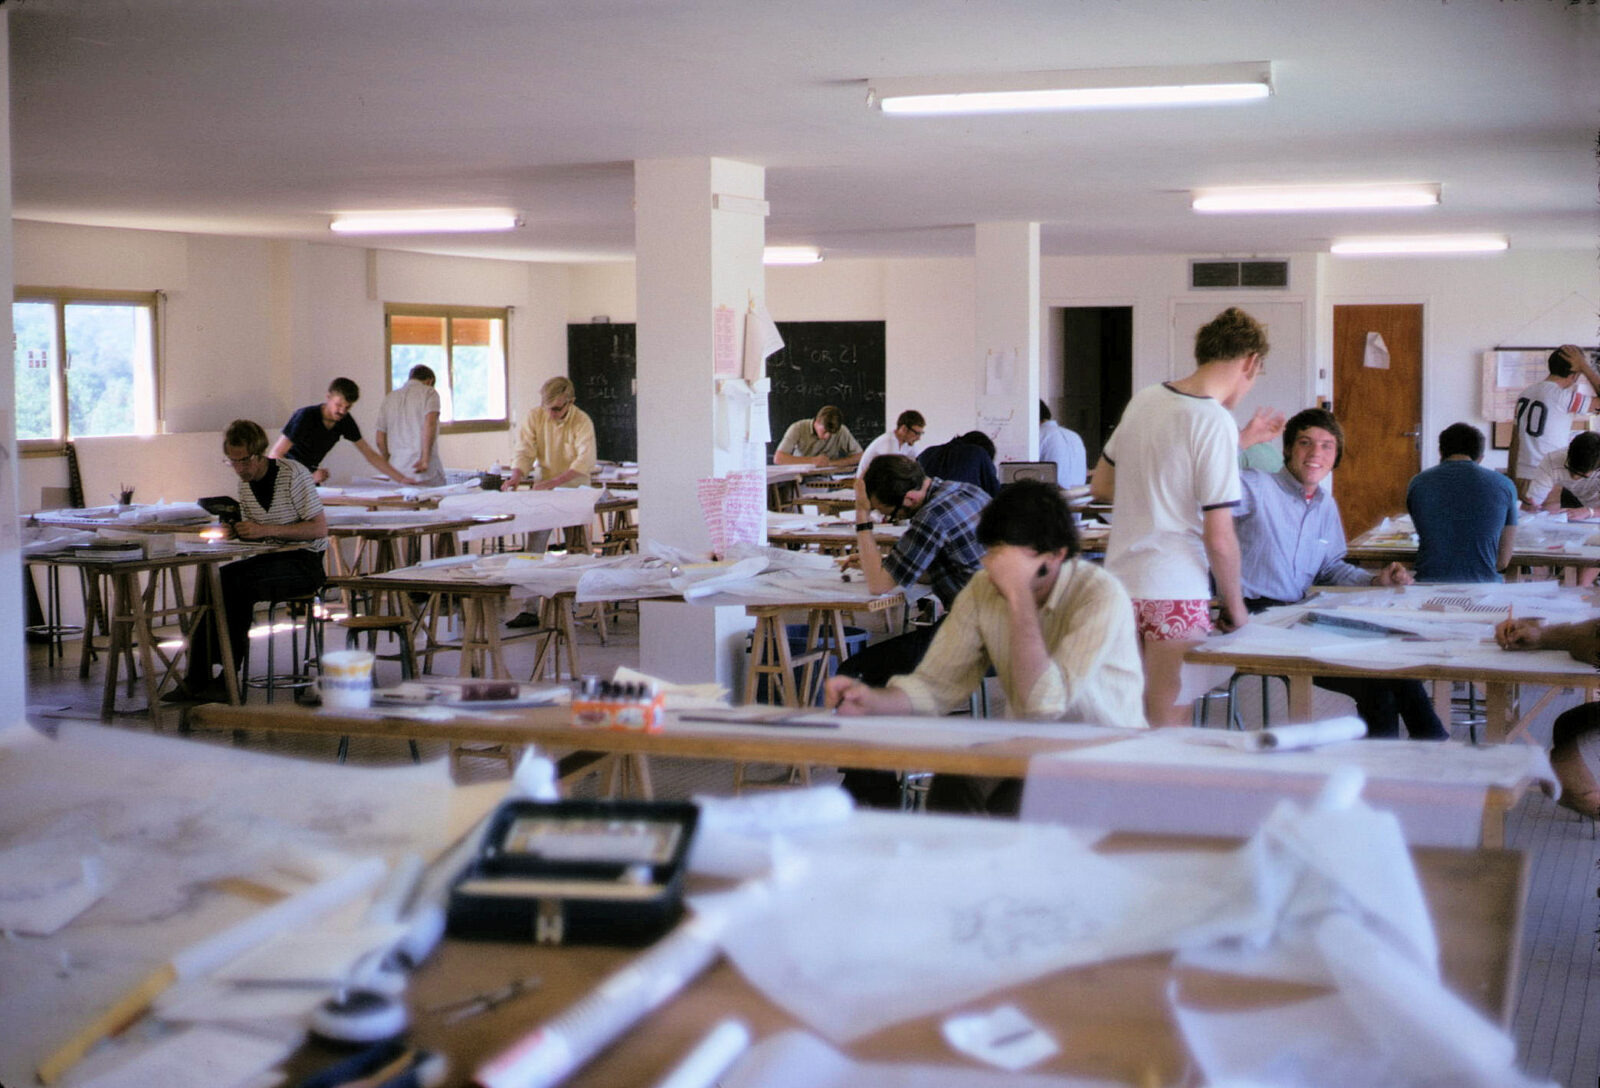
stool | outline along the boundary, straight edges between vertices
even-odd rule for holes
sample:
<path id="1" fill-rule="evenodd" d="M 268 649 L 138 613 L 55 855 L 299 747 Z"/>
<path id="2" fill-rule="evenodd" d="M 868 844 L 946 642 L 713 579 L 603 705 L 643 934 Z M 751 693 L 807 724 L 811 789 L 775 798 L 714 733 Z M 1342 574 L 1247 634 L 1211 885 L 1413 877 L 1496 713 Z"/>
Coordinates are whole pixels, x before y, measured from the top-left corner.
<path id="1" fill-rule="evenodd" d="M 267 603 L 266 624 L 268 632 L 266 675 L 252 680 L 249 675 L 249 652 L 244 653 L 242 692 L 250 688 L 265 689 L 268 703 L 273 701 L 278 687 L 297 690 L 309 687 L 315 682 L 308 671 L 320 658 L 323 645 L 321 618 L 318 612 L 320 591 L 269 599 Z M 289 627 L 291 659 L 289 673 L 276 672 L 276 613 L 281 606 L 289 618 Z"/>
<path id="2" fill-rule="evenodd" d="M 412 680 L 416 674 L 416 659 L 411 634 L 411 622 L 407 617 L 399 615 L 349 615 L 335 622 L 346 629 L 346 649 L 357 649 L 362 634 L 367 634 L 369 651 L 375 652 L 377 635 L 386 631 L 395 637 L 399 645 L 398 657 L 402 680 Z M 336 759 L 338 763 L 344 763 L 347 758 L 349 735 L 340 738 Z M 420 763 L 420 754 L 415 739 L 408 738 L 409 751 L 414 764 Z"/>

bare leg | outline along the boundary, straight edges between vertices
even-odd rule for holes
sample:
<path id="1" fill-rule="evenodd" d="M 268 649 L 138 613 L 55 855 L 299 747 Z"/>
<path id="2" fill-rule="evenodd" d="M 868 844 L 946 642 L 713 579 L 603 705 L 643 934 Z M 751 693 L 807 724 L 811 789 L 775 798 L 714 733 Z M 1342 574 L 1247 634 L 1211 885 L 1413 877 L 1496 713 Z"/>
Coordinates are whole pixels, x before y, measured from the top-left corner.
<path id="1" fill-rule="evenodd" d="M 1201 640 L 1155 640 L 1146 638 L 1142 640 L 1145 681 L 1144 705 L 1147 718 L 1152 727 L 1190 724 L 1192 711 L 1189 705 L 1177 706 L 1182 688 L 1182 669 L 1184 657 L 1189 650 L 1199 645 Z"/>

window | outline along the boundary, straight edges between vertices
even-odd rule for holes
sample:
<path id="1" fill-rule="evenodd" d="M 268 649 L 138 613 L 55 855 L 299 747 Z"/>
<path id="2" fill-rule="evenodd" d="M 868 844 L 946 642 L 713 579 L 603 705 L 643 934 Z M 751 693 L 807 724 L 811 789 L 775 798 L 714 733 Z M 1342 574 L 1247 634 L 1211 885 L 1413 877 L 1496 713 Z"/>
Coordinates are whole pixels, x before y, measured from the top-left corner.
<path id="1" fill-rule="evenodd" d="M 46 444 L 58 445 L 73 437 L 156 433 L 157 428 L 156 297 L 153 293 L 122 293 L 20 288 L 16 291 L 13 313 L 17 437 L 37 449 Z"/>
<path id="2" fill-rule="evenodd" d="M 459 431 L 504 427 L 508 419 L 506 331 L 509 310 L 492 308 L 392 305 L 385 306 L 389 390 L 403 385 L 413 367 L 420 364 L 430 367 L 436 375 L 436 387 L 441 399 L 441 429 Z"/>

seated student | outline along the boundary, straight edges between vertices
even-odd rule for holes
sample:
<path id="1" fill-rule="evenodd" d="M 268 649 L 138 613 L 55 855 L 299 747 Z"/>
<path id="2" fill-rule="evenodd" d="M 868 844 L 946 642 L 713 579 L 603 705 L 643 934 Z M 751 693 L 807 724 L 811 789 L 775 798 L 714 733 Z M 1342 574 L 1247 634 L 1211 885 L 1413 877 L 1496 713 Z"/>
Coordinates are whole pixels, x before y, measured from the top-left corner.
<path id="1" fill-rule="evenodd" d="M 990 498 L 972 485 L 926 475 L 918 463 L 903 455 L 889 454 L 875 459 L 863 481 L 871 508 L 889 518 L 904 512 L 911 515 L 905 532 L 887 554 L 881 551 L 873 534 L 874 523 L 864 520 L 856 525 L 857 554 L 846 564 L 859 566 L 872 593 L 886 593 L 928 577 L 942 604 L 947 610 L 978 568 L 984 553 L 976 535 L 979 516 Z M 933 628 L 923 627 L 868 647 L 841 664 L 840 672 L 879 684 L 914 667 L 933 638 Z"/>
<path id="2" fill-rule="evenodd" d="M 1524 509 L 1550 511 L 1569 510 L 1574 517 L 1587 518 L 1600 516 L 1600 432 L 1584 431 L 1573 438 L 1566 448 L 1549 453 L 1539 463 L 1528 482 Z"/>
<path id="3" fill-rule="evenodd" d="M 224 433 L 223 455 L 238 477 L 242 520 L 231 528 L 237 538 L 248 541 L 300 541 L 303 547 L 247 557 L 222 566 L 219 570 L 229 645 L 237 668 L 249 651 L 248 635 L 256 602 L 309 594 L 323 585 L 327 527 L 324 511 L 309 471 L 296 460 L 268 458 L 266 433 L 254 420 L 235 420 Z M 207 632 L 191 641 L 187 674 L 182 685 L 166 697 L 170 701 L 223 701 L 226 697 L 226 686 L 214 673 L 221 654 L 214 625 L 207 624 Z"/>
<path id="4" fill-rule="evenodd" d="M 1413 577 L 1399 562 L 1376 574 L 1345 562 L 1345 534 L 1336 501 L 1321 484 L 1342 459 L 1345 435 L 1335 416 L 1323 409 L 1312 407 L 1290 418 L 1283 433 L 1284 469 L 1271 474 L 1251 469 L 1241 471 L 1241 502 L 1232 510 L 1241 552 L 1242 591 L 1249 612 L 1302 600 L 1313 585 L 1406 585 Z M 1450 737 L 1438 718 L 1425 687 L 1419 681 L 1372 678 L 1317 677 L 1316 685 L 1351 696 L 1372 737 L 1397 737 L 1402 718 L 1412 739 L 1446 740 Z"/>
<path id="5" fill-rule="evenodd" d="M 794 421 L 786 430 L 775 447 L 773 464 L 806 464 L 824 468 L 845 468 L 854 466 L 862 454 L 862 448 L 844 423 L 841 410 L 830 404 L 820 409 L 813 418 Z"/>
<path id="6" fill-rule="evenodd" d="M 916 671 L 889 679 L 887 687 L 875 687 L 843 674 L 828 680 L 825 700 L 842 714 L 942 714 L 962 704 L 992 666 L 1005 692 L 1009 713 L 1015 716 L 1144 729 L 1143 674 L 1131 600 L 1116 579 L 1081 558 L 1073 517 L 1058 487 L 1040 481 L 1022 480 L 1006 486 L 980 517 L 976 533 L 985 550 L 982 567 L 959 596 Z M 1021 794 L 1019 781 L 939 776 L 929 799 L 930 807 L 962 811 L 1015 812 Z"/>
<path id="7" fill-rule="evenodd" d="M 359 387 L 352 379 L 340 377 L 331 381 L 323 404 L 304 407 L 295 411 L 266 456 L 274 460 L 287 457 L 305 466 L 312 473 L 314 484 L 326 483 L 329 472 L 319 466 L 341 438 L 351 441 L 366 460 L 380 473 L 402 484 L 415 484 L 414 478 L 401 472 L 367 443 L 349 410 L 360 397 Z"/>
<path id="8" fill-rule="evenodd" d="M 1600 820 L 1600 786 L 1581 749 L 1590 748 L 1600 755 L 1600 746 L 1595 743 L 1600 733 L 1600 703 L 1590 702 L 1571 709 L 1558 716 L 1553 725 L 1551 763 L 1563 791 L 1558 803 L 1591 819 Z M 1496 628 L 1496 641 L 1505 650 L 1564 649 L 1576 660 L 1600 669 L 1600 623 L 1592 621 L 1547 626 L 1539 619 L 1526 618 L 1502 621 Z"/>
<path id="9" fill-rule="evenodd" d="M 1485 444 L 1483 433 L 1467 423 L 1455 423 L 1441 431 L 1438 442 L 1441 463 L 1414 476 L 1408 485 L 1406 504 L 1418 536 L 1417 580 L 1426 583 L 1502 581 L 1501 572 L 1509 565 L 1514 548 L 1518 509 L 1517 490 L 1508 477 L 1480 466 Z"/>
<path id="10" fill-rule="evenodd" d="M 858 465 L 854 485 L 857 519 L 866 520 L 871 510 L 866 497 L 864 478 L 866 470 L 877 457 L 886 454 L 900 454 L 915 457 L 915 447 L 925 432 L 925 420 L 921 413 L 915 410 L 906 410 L 899 415 L 894 429 L 885 433 L 872 441 L 861 455 Z"/>
<path id="11" fill-rule="evenodd" d="M 1062 426 L 1054 420 L 1050 407 L 1041 399 L 1038 407 L 1039 429 L 1039 460 L 1055 462 L 1057 469 L 1056 483 L 1063 488 L 1081 486 L 1087 483 L 1086 449 L 1081 437 L 1075 432 Z"/>
<path id="12" fill-rule="evenodd" d="M 996 448 L 991 438 L 983 431 L 973 430 L 957 436 L 947 443 L 930 447 L 918 456 L 917 460 L 927 474 L 941 479 L 959 481 L 979 487 L 991 497 L 999 493 L 1000 484 L 995 462 Z"/>

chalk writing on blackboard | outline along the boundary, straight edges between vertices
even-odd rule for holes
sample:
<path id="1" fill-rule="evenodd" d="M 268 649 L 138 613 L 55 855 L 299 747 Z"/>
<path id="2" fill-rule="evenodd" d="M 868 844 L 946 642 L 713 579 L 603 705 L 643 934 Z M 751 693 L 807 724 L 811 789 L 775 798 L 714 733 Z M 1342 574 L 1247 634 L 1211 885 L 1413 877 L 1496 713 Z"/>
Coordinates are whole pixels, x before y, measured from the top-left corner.
<path id="1" fill-rule="evenodd" d="M 596 324 L 568 325 L 568 375 L 576 387 L 578 406 L 590 415 L 595 425 L 597 454 L 601 459 L 633 461 L 637 459 L 636 330 L 634 324 Z"/>
<path id="2" fill-rule="evenodd" d="M 880 321 L 843 321 L 839 322 L 777 322 L 786 345 L 767 360 L 767 371 L 773 385 L 768 414 L 774 434 L 779 434 L 797 419 L 812 417 L 823 405 L 834 404 L 841 410 L 846 425 L 863 446 L 885 430 L 885 323 Z"/>

